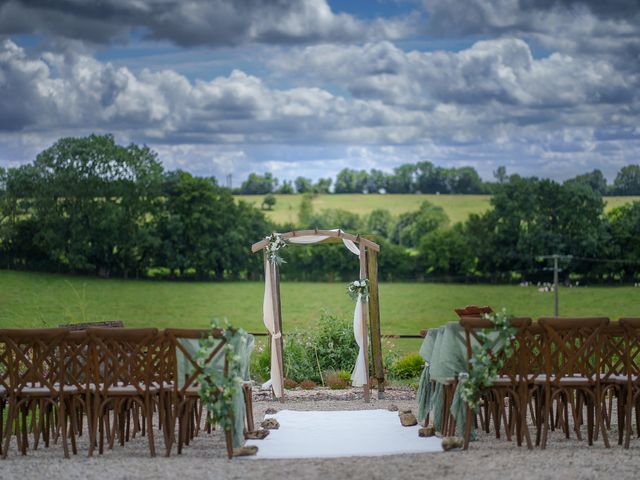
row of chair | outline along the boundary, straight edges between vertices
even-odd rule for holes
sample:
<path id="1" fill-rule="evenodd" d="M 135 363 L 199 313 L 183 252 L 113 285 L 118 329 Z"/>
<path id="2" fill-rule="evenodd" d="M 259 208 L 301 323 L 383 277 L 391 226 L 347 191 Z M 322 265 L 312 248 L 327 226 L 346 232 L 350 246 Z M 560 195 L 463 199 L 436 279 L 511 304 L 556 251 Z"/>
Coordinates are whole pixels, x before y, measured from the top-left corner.
<path id="1" fill-rule="evenodd" d="M 72 331 L 67 328 L 43 329 L 0 329 L 0 446 L 2 457 L 6 458 L 12 438 L 16 439 L 18 449 L 25 455 L 30 447 L 36 449 L 42 440 L 47 447 L 52 439 L 61 441 L 65 457 L 69 458 L 69 452 L 77 453 L 77 437 L 85 432 L 89 437 L 88 456 L 92 455 L 96 448 L 103 454 L 105 443 L 112 449 L 116 440 L 122 445 L 138 434 L 147 437 L 151 456 L 156 456 L 155 435 L 162 434 L 165 446 L 165 453 L 168 457 L 176 441 L 179 453 L 199 431 L 203 414 L 199 396 L 198 376 L 202 371 L 195 358 L 183 344 L 184 339 L 198 339 L 211 334 L 220 341 L 209 355 L 208 361 L 218 361 L 226 373 L 229 367 L 224 352 L 225 337 L 220 330 L 168 329 L 161 331 L 154 328 L 131 329 L 119 328 L 92 328 L 82 331 Z M 245 430 L 254 430 L 250 387 L 245 383 L 243 390 L 245 406 Z M 225 431 L 228 457 L 233 455 L 233 432 Z M 181 355 L 187 365 L 183 378 L 178 378 L 177 360 Z"/>
<path id="2" fill-rule="evenodd" d="M 640 318 L 624 318 L 612 323 L 607 317 L 592 318 L 540 318 L 537 323 L 528 318 L 516 318 L 511 320 L 516 333 L 511 340 L 513 354 L 507 358 L 502 347 L 489 352 L 496 360 L 500 359 L 505 363 L 497 378 L 484 387 L 479 412 L 472 412 L 467 406 L 464 433 L 464 446 L 468 449 L 473 423 L 489 433 L 492 425 L 498 438 L 502 429 L 510 441 L 514 432 L 519 446 L 525 441 L 530 449 L 533 444 L 529 428 L 530 423 L 535 430 L 535 445 L 546 448 L 550 430 L 561 429 L 567 439 L 573 429 L 578 439 L 582 439 L 581 427 L 586 423 L 588 444 L 592 445 L 599 435 L 607 448 L 615 404 L 617 415 L 618 442 L 628 449 L 632 432 L 632 413 L 636 413 L 636 432 L 640 437 Z M 474 348 L 491 337 L 477 334 L 492 328 L 491 320 L 475 317 L 461 317 L 460 324 L 464 330 L 469 372 L 474 369 L 473 354 Z M 452 434 L 455 430 L 453 419 L 448 415 L 444 434 Z M 462 379 L 457 379 L 448 388 L 454 390 Z"/>

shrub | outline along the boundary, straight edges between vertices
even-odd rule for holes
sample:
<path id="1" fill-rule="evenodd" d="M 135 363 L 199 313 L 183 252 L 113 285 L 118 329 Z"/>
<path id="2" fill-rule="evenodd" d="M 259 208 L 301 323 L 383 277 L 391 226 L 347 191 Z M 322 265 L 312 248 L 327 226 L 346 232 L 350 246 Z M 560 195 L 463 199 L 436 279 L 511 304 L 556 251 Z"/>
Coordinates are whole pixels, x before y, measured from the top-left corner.
<path id="1" fill-rule="evenodd" d="M 421 373 L 424 366 L 424 360 L 420 355 L 413 353 L 400 358 L 390 367 L 389 372 L 390 376 L 397 379 L 411 379 L 419 376 Z"/>
<path id="2" fill-rule="evenodd" d="M 306 379 L 299 384 L 299 385 L 302 389 L 307 390 L 311 390 L 317 387 L 317 384 L 313 381 L 309 379 Z"/>
<path id="3" fill-rule="evenodd" d="M 297 387 L 298 385 L 299 384 L 295 381 L 289 378 L 285 378 L 284 381 L 284 388 L 287 389 L 293 389 Z"/>
<path id="4" fill-rule="evenodd" d="M 286 336 L 284 340 L 284 376 L 298 382 L 308 378 L 319 378 L 319 373 L 317 370 L 315 359 L 313 353 L 313 337 L 304 333 L 293 333 Z"/>
<path id="5" fill-rule="evenodd" d="M 323 312 L 319 321 L 317 330 L 313 334 L 313 346 L 315 347 L 318 358 L 318 362 L 322 371 L 335 370 L 351 370 L 355 364 L 356 359 L 358 352 L 358 348 L 353 335 L 353 326 L 351 321 L 347 319 L 342 319 L 330 314 Z"/>
<path id="6" fill-rule="evenodd" d="M 264 382 L 270 378 L 270 353 L 268 348 L 264 344 L 258 343 L 251 357 L 250 371 L 253 378 L 260 382 Z"/>
<path id="7" fill-rule="evenodd" d="M 349 372 L 342 370 L 336 371 L 330 370 L 332 371 L 326 371 L 323 375 L 325 383 L 329 388 L 333 390 L 344 389 L 348 388 L 351 384 L 350 376 Z"/>

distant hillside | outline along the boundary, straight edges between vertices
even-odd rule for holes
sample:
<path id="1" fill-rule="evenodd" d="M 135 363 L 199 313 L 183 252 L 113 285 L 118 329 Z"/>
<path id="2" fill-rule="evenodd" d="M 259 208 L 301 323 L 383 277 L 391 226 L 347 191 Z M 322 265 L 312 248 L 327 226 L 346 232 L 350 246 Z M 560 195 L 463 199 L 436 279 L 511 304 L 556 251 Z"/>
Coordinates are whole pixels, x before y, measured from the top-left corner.
<path id="1" fill-rule="evenodd" d="M 318 211 L 324 209 L 341 209 L 350 211 L 359 215 L 369 214 L 372 210 L 380 208 L 389 210 L 395 216 L 417 209 L 421 202 L 427 200 L 443 208 L 453 223 L 465 221 L 471 213 L 482 213 L 490 207 L 490 195 L 482 195 L 388 194 L 384 195 L 372 194 L 324 194 L 316 197 L 313 202 L 314 209 Z M 298 211 L 302 195 L 276 195 L 277 202 L 273 210 L 265 212 L 269 218 L 278 223 L 297 222 Z M 607 210 L 625 203 L 640 199 L 640 197 L 606 197 Z M 235 195 L 236 199 L 251 203 L 260 208 L 264 195 Z"/>

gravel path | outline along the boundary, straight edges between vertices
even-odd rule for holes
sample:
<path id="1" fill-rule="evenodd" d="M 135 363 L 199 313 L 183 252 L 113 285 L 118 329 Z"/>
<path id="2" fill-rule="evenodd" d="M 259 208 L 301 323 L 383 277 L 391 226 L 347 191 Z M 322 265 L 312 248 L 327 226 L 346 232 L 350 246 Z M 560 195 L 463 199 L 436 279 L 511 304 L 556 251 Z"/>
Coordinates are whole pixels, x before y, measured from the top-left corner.
<path id="1" fill-rule="evenodd" d="M 605 449 L 600 440 L 592 447 L 573 439 L 566 441 L 559 432 L 552 433 L 547 450 L 519 448 L 504 439 L 497 440 L 492 436 L 480 434 L 478 442 L 473 442 L 469 451 L 442 453 L 332 459 L 261 460 L 226 459 L 223 437 L 217 431 L 210 435 L 203 433 L 179 456 L 174 451 L 171 457 L 149 458 L 146 438 L 136 438 L 123 447 L 117 447 L 101 456 L 87 457 L 86 434 L 79 444 L 79 455 L 67 460 L 63 459 L 61 446 L 55 445 L 48 449 L 42 447 L 22 458 L 15 450 L 15 440 L 7 461 L 0 460 L 0 476 L 2 480 L 45 477 L 67 479 L 145 479 L 172 478 L 181 480 L 207 478 L 232 479 L 250 478 L 265 479 L 322 479 L 343 478 L 356 479 L 469 478 L 478 479 L 515 478 L 519 480 L 552 478 L 565 479 L 638 478 L 640 474 L 640 439 L 633 439 L 630 451 L 615 445 L 617 434 L 614 429 L 611 433 L 612 449 Z M 302 410 L 348 410 L 388 408 L 392 403 L 401 408 L 415 408 L 415 400 L 411 392 L 404 390 L 389 390 L 385 400 L 374 399 L 369 405 L 362 403 L 360 391 L 331 392 L 321 391 L 290 393 L 286 402 L 280 403 L 267 400 L 256 391 L 255 416 L 257 423 L 262 419 L 267 408 Z M 162 440 L 156 438 L 157 449 L 162 449 Z"/>

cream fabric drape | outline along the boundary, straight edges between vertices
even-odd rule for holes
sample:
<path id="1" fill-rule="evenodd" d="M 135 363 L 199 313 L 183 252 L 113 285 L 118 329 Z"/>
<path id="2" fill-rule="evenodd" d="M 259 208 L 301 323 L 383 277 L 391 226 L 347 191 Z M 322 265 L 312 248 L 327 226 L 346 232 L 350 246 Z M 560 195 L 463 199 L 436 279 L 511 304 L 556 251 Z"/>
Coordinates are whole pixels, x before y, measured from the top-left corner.
<path id="1" fill-rule="evenodd" d="M 283 381 L 280 363 L 277 353 L 276 343 L 281 334 L 275 332 L 275 306 L 273 302 L 273 290 L 272 280 L 273 276 L 272 265 L 265 257 L 265 290 L 263 306 L 263 320 L 264 324 L 271 335 L 271 378 L 264 386 L 271 385 L 277 398 L 281 398 L 283 394 Z M 361 386 L 367 383 L 367 374 L 366 353 L 364 349 L 364 337 L 368 333 L 363 331 L 362 320 L 362 308 L 366 307 L 366 302 L 361 300 L 359 296 L 355 306 L 353 328 L 355 340 L 359 347 L 359 351 L 355 367 L 351 377 L 353 386 Z M 312 244 L 320 242 L 330 237 L 322 235 L 288 237 L 287 242 L 295 244 Z M 352 253 L 359 256 L 361 251 L 353 241 L 342 238 L 343 244 Z M 333 229 L 334 233 L 341 230 Z"/>
<path id="2" fill-rule="evenodd" d="M 265 290 L 263 304 L 263 322 L 270 334 L 271 338 L 271 369 L 270 367 L 271 379 L 267 384 L 270 383 L 277 398 L 283 397 L 283 380 L 281 374 L 282 370 L 280 365 L 280 361 L 277 348 L 277 341 L 281 336 L 280 332 L 276 333 L 275 314 L 275 308 L 278 308 L 273 303 L 273 288 L 272 284 L 273 272 L 271 263 L 265 256 Z"/>

